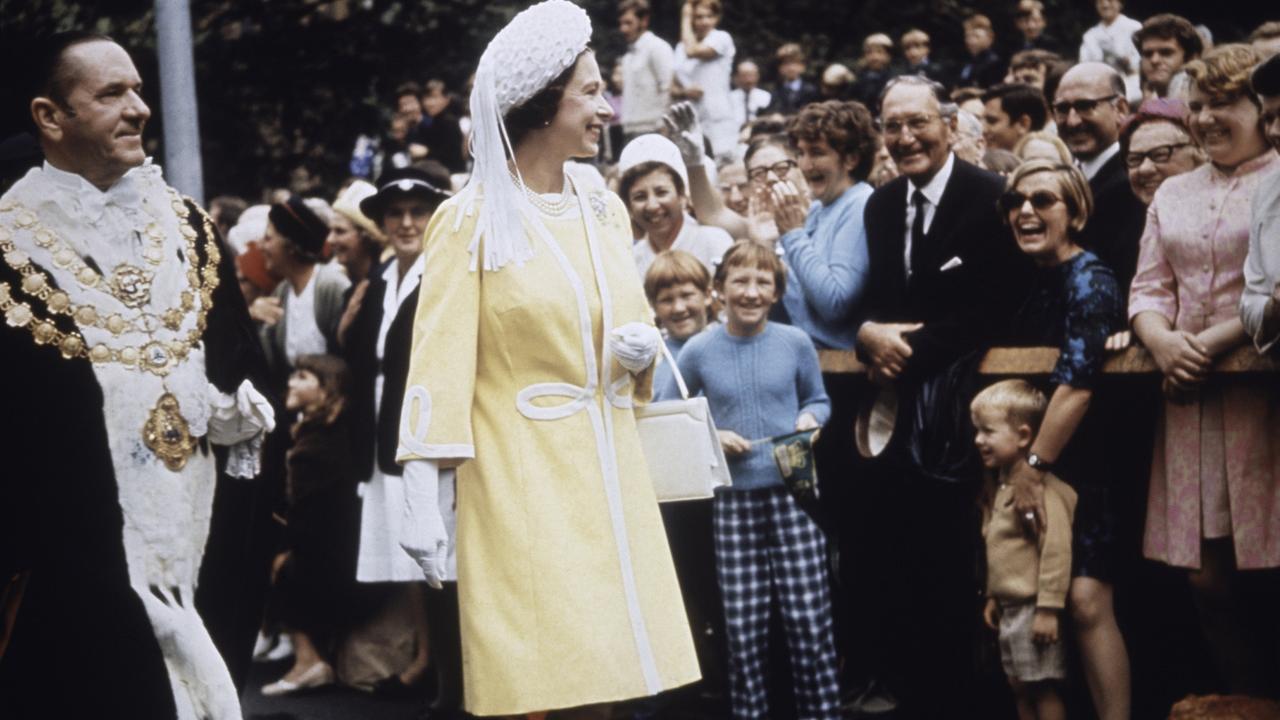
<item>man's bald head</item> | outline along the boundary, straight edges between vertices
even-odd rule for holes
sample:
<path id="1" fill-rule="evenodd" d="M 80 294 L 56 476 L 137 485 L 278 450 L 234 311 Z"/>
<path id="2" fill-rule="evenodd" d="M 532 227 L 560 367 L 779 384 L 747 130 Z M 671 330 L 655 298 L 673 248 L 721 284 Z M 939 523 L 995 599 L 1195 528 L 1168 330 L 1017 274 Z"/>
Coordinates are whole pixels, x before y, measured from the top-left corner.
<path id="1" fill-rule="evenodd" d="M 1077 64 L 1065 73 L 1056 91 L 1053 108 L 1060 136 L 1079 160 L 1089 161 L 1118 141 L 1121 126 L 1128 113 L 1123 77 L 1111 66 L 1103 63 L 1090 62 Z"/>

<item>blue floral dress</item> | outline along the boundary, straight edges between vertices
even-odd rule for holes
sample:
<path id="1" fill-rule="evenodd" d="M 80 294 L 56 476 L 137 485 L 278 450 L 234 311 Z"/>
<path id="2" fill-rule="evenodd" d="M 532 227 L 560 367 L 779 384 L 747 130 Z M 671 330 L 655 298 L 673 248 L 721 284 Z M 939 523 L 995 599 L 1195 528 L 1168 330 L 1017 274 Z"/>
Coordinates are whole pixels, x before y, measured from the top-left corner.
<path id="1" fill-rule="evenodd" d="M 1011 345 L 1050 346 L 1060 349 L 1060 355 L 1042 390 L 1049 396 L 1059 384 L 1092 391 L 1099 381 L 1105 356 L 1106 337 L 1124 328 L 1124 304 L 1114 272 L 1093 253 L 1084 251 L 1062 264 L 1038 270 L 1028 299 L 1015 318 Z M 1115 500 L 1111 497 L 1112 469 L 1106 461 L 1108 428 L 1105 396 L 1095 393 L 1088 411 L 1056 462 L 1053 472 L 1076 489 L 1079 499 L 1073 524 L 1073 575 L 1109 580 L 1114 568 L 1114 549 L 1117 543 Z"/>

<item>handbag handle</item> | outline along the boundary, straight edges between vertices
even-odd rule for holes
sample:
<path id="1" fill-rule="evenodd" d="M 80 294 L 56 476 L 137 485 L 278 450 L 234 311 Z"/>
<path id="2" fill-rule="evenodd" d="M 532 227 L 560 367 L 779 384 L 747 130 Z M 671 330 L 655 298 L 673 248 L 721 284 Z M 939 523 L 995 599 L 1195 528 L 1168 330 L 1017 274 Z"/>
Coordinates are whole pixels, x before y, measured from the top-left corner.
<path id="1" fill-rule="evenodd" d="M 664 359 L 670 366 L 683 400 L 689 400 L 689 395 L 687 386 L 677 365 L 671 354 L 667 344 L 664 339 L 660 339 L 661 352 Z"/>

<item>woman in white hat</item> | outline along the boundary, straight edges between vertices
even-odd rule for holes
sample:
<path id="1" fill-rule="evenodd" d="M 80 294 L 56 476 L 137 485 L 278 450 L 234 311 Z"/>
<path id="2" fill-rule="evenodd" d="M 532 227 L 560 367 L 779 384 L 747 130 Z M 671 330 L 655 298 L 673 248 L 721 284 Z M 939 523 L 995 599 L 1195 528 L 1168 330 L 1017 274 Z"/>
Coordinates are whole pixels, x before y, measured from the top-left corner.
<path id="1" fill-rule="evenodd" d="M 633 254 L 639 274 L 643 277 L 658 254 L 667 250 L 682 250 L 696 256 L 712 275 L 723 255 L 733 243 L 732 237 L 721 228 L 699 224 L 686 210 L 687 202 L 688 175 L 678 147 L 668 139 L 658 134 L 646 134 L 635 138 L 624 148 L 619 161 L 621 176 L 619 192 L 630 213 L 632 221 L 645 233 L 634 245 Z"/>
<path id="2" fill-rule="evenodd" d="M 635 425 L 631 403 L 650 395 L 653 361 L 660 341 L 630 256 L 630 220 L 618 198 L 565 163 L 574 157 L 594 157 L 611 114 L 596 60 L 588 48 L 592 28 L 584 11 L 565 0 L 547 0 L 520 13 L 494 38 L 481 58 L 472 97 L 474 172 L 466 188 L 439 208 L 430 224 L 397 457 L 405 465 L 406 515 L 400 541 L 435 586 L 453 571 L 441 505 L 454 502 L 438 472 L 457 468 L 456 569 L 460 602 L 466 710 L 477 715 L 508 715 L 572 708 L 585 718 L 612 701 L 649 695 L 694 681 L 700 675 L 675 575 Z"/>

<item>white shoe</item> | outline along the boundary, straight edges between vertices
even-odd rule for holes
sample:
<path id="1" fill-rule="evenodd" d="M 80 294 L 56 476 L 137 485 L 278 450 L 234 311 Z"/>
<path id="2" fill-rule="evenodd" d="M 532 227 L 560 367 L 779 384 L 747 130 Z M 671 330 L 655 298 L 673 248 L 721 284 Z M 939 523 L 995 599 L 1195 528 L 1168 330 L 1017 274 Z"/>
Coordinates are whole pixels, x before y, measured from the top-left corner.
<path id="1" fill-rule="evenodd" d="M 294 655 L 294 649 L 291 640 L 287 634 L 281 634 L 276 643 L 264 656 L 264 661 L 272 662 L 286 659 Z"/>
<path id="2" fill-rule="evenodd" d="M 288 695 L 302 690 L 318 688 L 331 684 L 335 681 L 335 673 L 329 664 L 321 660 L 311 666 L 300 675 L 296 681 L 290 681 L 284 678 L 264 686 L 261 690 L 261 694 L 268 697 Z"/>
<path id="3" fill-rule="evenodd" d="M 253 661 L 263 661 L 270 650 L 274 648 L 275 644 L 275 637 L 270 637 L 261 631 L 257 635 L 252 655 Z"/>

